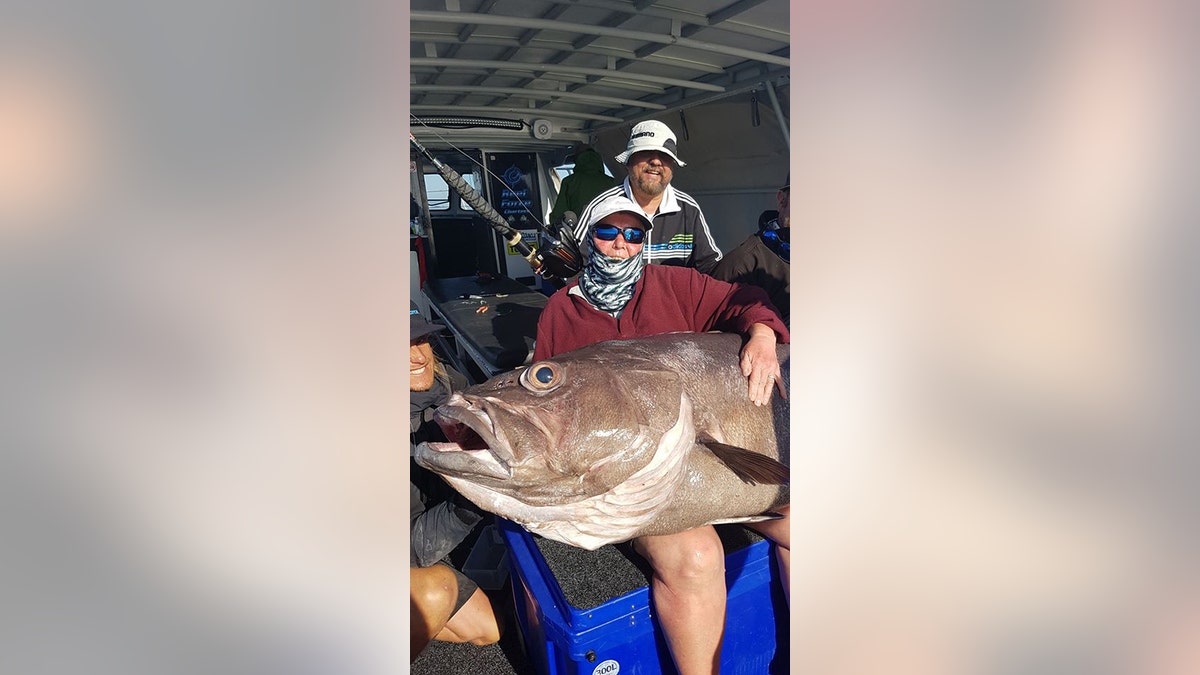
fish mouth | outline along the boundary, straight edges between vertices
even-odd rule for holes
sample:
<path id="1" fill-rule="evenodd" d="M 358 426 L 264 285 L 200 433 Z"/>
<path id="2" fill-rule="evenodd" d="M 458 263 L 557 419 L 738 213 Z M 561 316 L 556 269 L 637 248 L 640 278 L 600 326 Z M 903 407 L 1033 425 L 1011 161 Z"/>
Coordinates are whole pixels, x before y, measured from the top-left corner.
<path id="1" fill-rule="evenodd" d="M 449 442 L 421 444 L 428 450 L 416 456 L 418 463 L 436 472 L 458 476 L 475 476 L 507 480 L 512 478 L 514 472 L 509 462 L 494 450 L 505 446 L 497 436 L 493 422 L 487 412 L 459 394 L 455 394 L 445 405 L 440 406 L 434 416 L 434 420 L 441 428 Z"/>

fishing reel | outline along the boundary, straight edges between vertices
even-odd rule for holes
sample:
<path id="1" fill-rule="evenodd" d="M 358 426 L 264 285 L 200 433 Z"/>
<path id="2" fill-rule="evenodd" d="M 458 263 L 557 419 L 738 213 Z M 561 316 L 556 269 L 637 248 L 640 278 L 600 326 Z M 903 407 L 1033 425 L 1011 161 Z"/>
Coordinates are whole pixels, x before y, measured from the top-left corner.
<path id="1" fill-rule="evenodd" d="M 539 231 L 537 246 L 538 258 L 541 263 L 540 274 L 545 278 L 556 278 L 564 281 L 578 274 L 582 268 L 582 256 L 573 235 L 577 222 L 576 214 L 568 210 L 557 223 L 553 223 L 550 227 Z"/>

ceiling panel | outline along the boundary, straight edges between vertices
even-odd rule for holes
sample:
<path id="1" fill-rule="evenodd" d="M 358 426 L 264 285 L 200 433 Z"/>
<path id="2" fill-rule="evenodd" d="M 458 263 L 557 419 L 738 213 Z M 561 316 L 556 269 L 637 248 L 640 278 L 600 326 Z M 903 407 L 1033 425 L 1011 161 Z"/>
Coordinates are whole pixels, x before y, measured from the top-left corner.
<path id="1" fill-rule="evenodd" d="M 436 137 L 421 126 L 421 116 L 465 114 L 519 119 L 529 125 L 536 119 L 549 120 L 558 134 L 543 143 L 568 143 L 664 110 L 680 109 L 786 81 L 790 64 L 787 25 L 789 12 L 787 0 L 709 0 L 662 2 L 607 0 L 412 0 L 410 57 L 413 62 L 410 76 L 414 134 L 436 147 L 440 137 L 475 133 L 464 130 L 440 130 Z M 529 128 L 505 133 L 523 145 L 531 141 Z"/>

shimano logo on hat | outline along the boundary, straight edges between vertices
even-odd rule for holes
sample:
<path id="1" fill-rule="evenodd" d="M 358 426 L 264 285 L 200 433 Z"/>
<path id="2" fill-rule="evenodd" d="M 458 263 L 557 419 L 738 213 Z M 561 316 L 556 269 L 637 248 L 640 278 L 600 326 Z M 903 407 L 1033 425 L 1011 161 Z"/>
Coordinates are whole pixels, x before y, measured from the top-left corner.
<path id="1" fill-rule="evenodd" d="M 679 159 L 675 136 L 671 129 L 663 123 L 655 120 L 647 120 L 634 126 L 624 152 L 616 156 L 616 160 L 622 164 L 626 164 L 630 157 L 637 152 L 655 150 L 666 153 L 679 166 L 684 166 L 685 162 Z M 659 141 L 660 136 L 663 140 Z"/>

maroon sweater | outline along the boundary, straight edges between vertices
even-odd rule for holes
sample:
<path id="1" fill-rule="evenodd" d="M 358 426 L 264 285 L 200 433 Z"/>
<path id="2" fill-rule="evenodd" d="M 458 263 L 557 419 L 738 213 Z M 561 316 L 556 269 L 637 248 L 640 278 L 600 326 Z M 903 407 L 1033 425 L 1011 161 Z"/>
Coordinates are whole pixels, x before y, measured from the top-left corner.
<path id="1" fill-rule="evenodd" d="M 533 361 L 540 361 L 580 347 L 611 339 L 628 339 L 675 331 L 706 332 L 712 330 L 747 334 L 754 323 L 763 323 L 775 331 L 779 343 L 787 343 L 790 338 L 787 328 L 764 291 L 754 286 L 722 282 L 690 268 L 647 264 L 636 285 L 634 293 L 618 319 L 593 307 L 584 298 L 567 292 L 578 285 L 577 281 L 558 291 L 549 300 L 539 319 Z"/>

